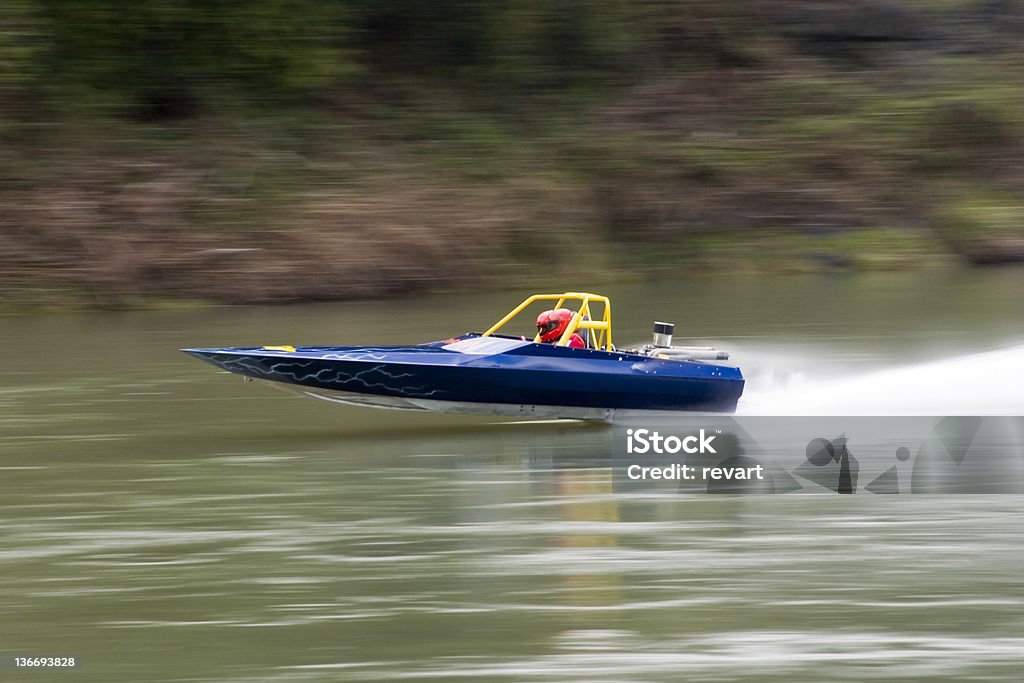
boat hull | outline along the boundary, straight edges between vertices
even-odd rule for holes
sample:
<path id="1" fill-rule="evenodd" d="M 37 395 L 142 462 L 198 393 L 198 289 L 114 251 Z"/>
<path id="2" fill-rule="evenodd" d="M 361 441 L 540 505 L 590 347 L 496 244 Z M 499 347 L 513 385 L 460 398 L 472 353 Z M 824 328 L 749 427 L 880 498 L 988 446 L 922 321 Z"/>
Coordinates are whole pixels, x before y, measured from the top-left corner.
<path id="1" fill-rule="evenodd" d="M 183 351 L 223 369 L 249 378 L 285 384 L 309 396 L 331 401 L 390 408 L 523 416 L 613 419 L 622 415 L 673 412 L 733 413 L 745 383 L 737 367 L 708 362 L 662 360 L 636 354 L 577 349 L 498 338 L 469 337 L 411 347 L 300 347 L 292 351 L 245 348 L 189 349 Z"/>

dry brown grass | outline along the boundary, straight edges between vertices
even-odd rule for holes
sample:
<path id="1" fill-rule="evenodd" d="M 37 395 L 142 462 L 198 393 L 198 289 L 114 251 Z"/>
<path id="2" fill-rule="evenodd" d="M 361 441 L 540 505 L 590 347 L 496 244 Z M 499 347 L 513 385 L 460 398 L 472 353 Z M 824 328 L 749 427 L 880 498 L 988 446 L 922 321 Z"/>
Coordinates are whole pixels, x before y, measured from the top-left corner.
<path id="1" fill-rule="evenodd" d="M 0 216 L 0 285 L 15 287 L 36 281 L 53 282 L 111 299 L 151 295 L 170 295 L 236 303 L 365 298 L 430 288 L 458 287 L 481 281 L 508 266 L 510 242 L 541 242 L 545 231 L 588 222 L 587 209 L 578 191 L 517 180 L 480 187 L 427 184 L 422 177 L 373 177 L 359 186 L 319 187 L 273 212 L 261 225 L 233 225 L 231 212 L 244 208 L 245 200 L 204 198 L 200 209 L 208 217 L 215 212 L 217 228 L 193 223 L 201 178 L 174 161 L 158 160 L 144 162 L 108 161 L 100 165 L 65 170 L 57 180 L 35 189 L 7 192 L 0 199 L 7 208 Z"/>

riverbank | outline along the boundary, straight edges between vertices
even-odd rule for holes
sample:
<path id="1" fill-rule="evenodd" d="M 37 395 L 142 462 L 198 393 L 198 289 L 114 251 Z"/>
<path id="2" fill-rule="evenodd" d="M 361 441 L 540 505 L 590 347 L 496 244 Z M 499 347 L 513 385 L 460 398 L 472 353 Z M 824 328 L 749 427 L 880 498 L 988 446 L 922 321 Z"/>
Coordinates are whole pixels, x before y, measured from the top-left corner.
<path id="1" fill-rule="evenodd" d="M 286 97 L 274 90 L 211 89 L 205 75 L 175 109 L 126 109 L 88 89 L 58 95 L 0 78 L 0 204 L 0 307 L 131 307 L 153 301 L 268 303 L 384 297 L 408 293 L 599 277 L 609 280 L 732 272 L 838 271 L 926 266 L 959 259 L 982 264 L 1018 259 L 1024 222 L 1024 89 L 1024 61 L 1010 39 L 1021 26 L 956 3 L 913 3 L 899 10 L 876 3 L 863 10 L 889 19 L 868 23 L 858 14 L 793 2 L 762 16 L 750 8 L 731 14 L 713 3 L 693 10 L 700 28 L 686 48 L 651 42 L 679 16 L 654 17 L 631 50 L 661 60 L 645 64 L 624 57 L 565 72 L 565 81 L 533 82 L 534 66 L 515 72 L 439 70 L 373 63 L 374 46 L 363 45 L 363 70 Z M 147 101 L 168 94 L 149 81 L 145 88 L 119 94 Z"/>

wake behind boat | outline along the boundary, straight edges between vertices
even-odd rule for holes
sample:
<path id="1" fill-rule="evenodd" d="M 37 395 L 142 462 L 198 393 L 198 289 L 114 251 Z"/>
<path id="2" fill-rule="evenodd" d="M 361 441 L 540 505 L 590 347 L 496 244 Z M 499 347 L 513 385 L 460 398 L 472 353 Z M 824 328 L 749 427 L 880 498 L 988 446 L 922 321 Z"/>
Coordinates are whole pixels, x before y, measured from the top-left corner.
<path id="1" fill-rule="evenodd" d="M 597 419 L 680 412 L 733 413 L 745 383 L 738 367 L 723 362 L 729 355 L 712 348 L 671 346 L 671 324 L 656 323 L 653 343 L 637 349 L 619 350 L 612 343 L 611 304 L 607 297 L 590 293 L 568 292 L 532 295 L 485 332 L 412 346 L 365 347 L 361 346 L 279 346 L 182 349 L 190 355 L 247 378 L 278 383 L 310 397 L 369 407 L 496 415 Z M 496 333 L 530 306 L 539 302 L 556 302 L 538 318 L 538 332 L 532 339 Z M 577 302 L 574 311 L 564 308 L 568 302 Z M 596 304 L 601 316 L 592 315 L 591 307 Z"/>

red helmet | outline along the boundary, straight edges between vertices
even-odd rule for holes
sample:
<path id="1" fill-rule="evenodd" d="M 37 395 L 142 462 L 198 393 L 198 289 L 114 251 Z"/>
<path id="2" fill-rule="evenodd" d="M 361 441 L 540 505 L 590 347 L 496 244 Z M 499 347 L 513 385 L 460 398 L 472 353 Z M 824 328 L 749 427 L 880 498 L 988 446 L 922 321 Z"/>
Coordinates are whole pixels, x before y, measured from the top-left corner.
<path id="1" fill-rule="evenodd" d="M 538 331 L 541 341 L 549 343 L 557 341 L 564 333 L 573 317 L 574 313 L 569 309 L 561 308 L 562 309 L 550 310 L 545 311 L 538 316 L 537 323 Z"/>

